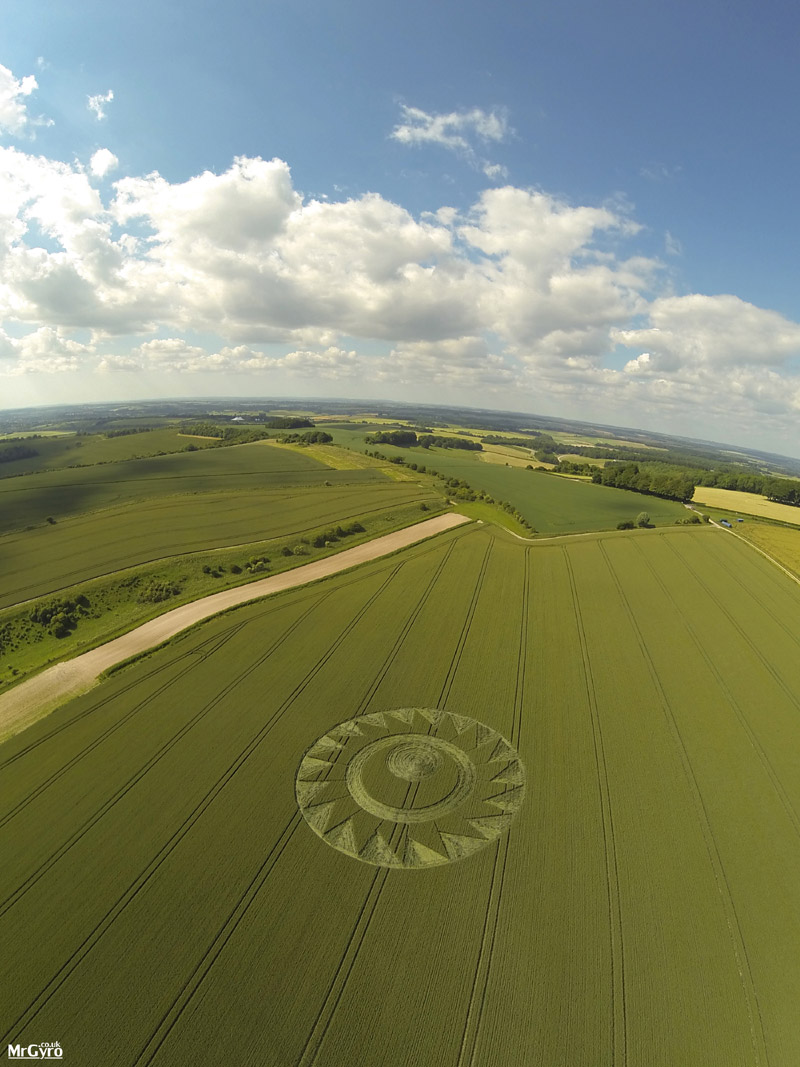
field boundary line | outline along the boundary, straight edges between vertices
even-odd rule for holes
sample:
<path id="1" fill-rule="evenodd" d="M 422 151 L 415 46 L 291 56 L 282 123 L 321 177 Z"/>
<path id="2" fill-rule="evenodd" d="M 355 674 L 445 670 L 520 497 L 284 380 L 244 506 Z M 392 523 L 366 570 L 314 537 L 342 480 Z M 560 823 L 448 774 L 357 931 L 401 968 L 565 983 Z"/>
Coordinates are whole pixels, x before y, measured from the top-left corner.
<path id="1" fill-rule="evenodd" d="M 734 537 L 741 542 L 760 554 L 797 584 L 800 585 L 800 578 L 797 574 L 793 572 L 764 550 L 733 530 L 729 530 L 714 522 L 714 525 L 723 530 L 723 532 Z"/>
<path id="2" fill-rule="evenodd" d="M 616 572 L 604 548 L 600 545 L 600 550 L 638 644 L 670 732 L 676 745 L 701 829 L 724 913 L 747 1010 L 751 1040 L 756 1067 L 763 1062 L 769 1064 L 763 1018 L 745 942 L 733 896 L 705 802 L 685 742 L 638 623 Z"/>
<path id="3" fill-rule="evenodd" d="M 561 546 L 569 581 L 584 670 L 584 679 L 591 723 L 601 811 L 606 869 L 610 951 L 612 976 L 611 1045 L 612 1064 L 622 1067 L 627 1063 L 627 1012 L 625 980 L 624 933 L 622 914 L 618 859 L 607 764 L 592 667 L 573 568 L 566 546 Z"/>
<path id="4" fill-rule="evenodd" d="M 110 696 L 106 696 L 14 754 L 6 760 L 0 762 L 0 770 L 26 755 L 84 718 L 107 705 L 109 701 L 129 692 L 152 676 L 168 669 L 187 656 L 199 655 L 202 661 L 209 653 L 208 646 L 219 640 L 221 635 L 212 635 L 197 645 L 188 649 L 179 657 L 172 661 L 154 666 L 148 675 L 134 679 Z M 257 619 L 262 619 L 283 610 L 287 606 L 287 602 L 282 600 L 272 601 L 266 599 L 264 609 L 246 619 L 235 624 L 222 634 L 233 633 Z M 339 590 L 369 579 L 369 572 L 354 573 L 348 580 L 339 583 Z M 311 585 L 306 592 L 293 599 L 294 605 L 300 605 L 318 596 L 318 592 Z M 386 557 L 387 562 L 381 567 L 376 568 L 374 573 L 380 573 L 392 566 L 391 557 Z M 186 630 L 176 637 L 181 640 L 189 636 L 190 631 Z M 147 655 L 161 646 L 155 646 L 142 655 Z M 215 618 L 211 616 L 205 622 Z M 423 552 L 430 551 L 427 547 Z"/>
<path id="5" fill-rule="evenodd" d="M 68 958 L 1 1039 L 0 1044 L 11 1036 L 23 1025 L 28 1025 L 78 966 L 120 914 L 147 883 L 268 735 L 271 730 L 337 649 L 405 564 L 401 561 L 366 602 L 312 667 L 218 778 L 194 808 L 100 921 Z M 215 701 L 239 682 L 241 674 Z"/>
<path id="6" fill-rule="evenodd" d="M 180 657 L 154 668 L 149 675 L 137 678 L 114 693 L 105 697 L 0 764 L 0 770 L 12 764 L 84 718 L 105 707 L 109 702 L 130 691 L 151 677 L 166 670 L 187 658 L 191 658 L 191 663 L 173 679 L 149 695 L 146 699 L 162 694 L 175 682 L 180 680 L 188 670 L 202 662 L 252 621 L 259 620 L 281 611 L 286 607 L 285 601 L 274 604 L 267 602 L 269 606 L 248 619 L 234 624 L 220 634 L 213 635 L 194 647 L 186 650 Z M 73 766 L 81 758 L 123 725 L 144 706 L 144 699 L 126 715 L 112 724 L 98 737 L 74 756 L 69 765 Z M 339 590 L 361 583 L 371 576 L 367 572 L 355 575 L 338 586 Z M 37 787 L 38 793 L 58 778 L 68 766 L 63 766 Z M 293 602 L 298 606 L 319 596 L 319 592 L 310 591 Z M 0 828 L 8 820 L 9 814 L 0 818 Z M 372 573 L 380 574 L 384 568 Z"/>
<path id="7" fill-rule="evenodd" d="M 167 612 L 95 649 L 53 666 L 0 696 L 0 728 L 4 734 L 14 733 L 69 698 L 91 687 L 103 671 L 168 640 L 198 622 L 233 607 L 343 572 L 361 564 L 380 558 L 471 521 L 458 513 L 445 513 L 297 568 L 241 586 L 215 593 Z"/>

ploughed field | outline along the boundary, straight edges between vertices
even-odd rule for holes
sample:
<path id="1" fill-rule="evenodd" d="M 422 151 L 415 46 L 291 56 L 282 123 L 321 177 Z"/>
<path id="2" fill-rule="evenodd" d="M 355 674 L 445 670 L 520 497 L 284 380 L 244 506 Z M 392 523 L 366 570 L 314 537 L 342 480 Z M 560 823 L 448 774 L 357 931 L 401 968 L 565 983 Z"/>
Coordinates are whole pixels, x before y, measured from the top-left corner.
<path id="1" fill-rule="evenodd" d="M 730 535 L 708 528 L 527 546 L 473 525 L 350 573 L 221 615 L 117 674 L 0 747 L 0 905 L 2 1042 L 60 1041 L 65 1060 L 86 1065 L 185 1065 L 227 1060 L 264 1067 L 339 1067 L 344 1063 L 501 1067 L 646 1067 L 762 1065 L 794 1067 L 800 1062 L 797 992 L 800 987 L 800 661 L 798 586 Z"/>

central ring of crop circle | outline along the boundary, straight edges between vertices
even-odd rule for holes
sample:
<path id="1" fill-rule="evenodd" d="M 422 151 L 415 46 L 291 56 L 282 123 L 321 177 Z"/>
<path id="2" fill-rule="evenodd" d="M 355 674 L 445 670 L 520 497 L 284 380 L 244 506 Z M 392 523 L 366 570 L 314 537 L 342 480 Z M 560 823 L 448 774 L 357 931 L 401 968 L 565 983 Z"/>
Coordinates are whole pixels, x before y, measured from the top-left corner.
<path id="1" fill-rule="evenodd" d="M 442 757 L 435 749 L 428 745 L 412 741 L 407 742 L 401 741 L 389 754 L 386 761 L 387 769 L 397 777 L 409 781 L 419 781 L 429 777 L 436 773 L 440 766 Z"/>
<path id="2" fill-rule="evenodd" d="M 296 774 L 295 791 L 301 814 L 313 831 L 333 848 L 365 862 L 386 867 L 421 868 L 459 860 L 486 846 L 506 831 L 522 803 L 525 789 L 525 769 L 515 749 L 501 734 L 477 720 L 440 709 L 400 708 L 389 711 L 372 713 L 338 723 L 316 740 L 305 753 Z"/>
<path id="3" fill-rule="evenodd" d="M 346 783 L 351 796 L 362 809 L 383 820 L 405 823 L 429 822 L 459 807 L 471 795 L 475 782 L 475 770 L 466 753 L 450 743 L 436 737 L 412 734 L 409 741 L 406 735 L 378 738 L 362 749 L 347 763 Z M 431 761 L 433 774 L 442 766 L 441 752 L 454 762 L 456 770 L 455 782 L 439 800 L 417 806 L 413 794 L 408 805 L 390 805 L 371 795 L 363 781 L 363 774 L 366 764 L 389 749 L 391 754 L 384 761 L 392 774 L 392 756 L 400 749 L 400 759 L 417 767 L 421 766 L 425 760 Z M 431 775 L 423 773 L 416 778 L 405 778 L 410 782 L 423 780 Z"/>

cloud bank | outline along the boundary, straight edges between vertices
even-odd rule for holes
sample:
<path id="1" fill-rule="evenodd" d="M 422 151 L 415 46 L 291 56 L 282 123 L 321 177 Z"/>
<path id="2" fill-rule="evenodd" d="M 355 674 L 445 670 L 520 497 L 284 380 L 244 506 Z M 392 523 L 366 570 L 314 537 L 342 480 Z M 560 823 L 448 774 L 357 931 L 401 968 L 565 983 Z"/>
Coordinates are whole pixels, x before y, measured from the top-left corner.
<path id="1" fill-rule="evenodd" d="M 42 124 L 43 120 L 28 115 L 27 99 L 38 87 L 36 79 L 33 75 L 28 75 L 18 80 L 9 69 L 0 64 L 0 134 L 5 133 L 17 136 L 29 133 L 32 126 Z"/>
<path id="2" fill-rule="evenodd" d="M 287 162 L 240 156 L 222 173 L 207 172 L 173 183 L 157 173 L 108 179 L 119 161 L 109 149 L 100 149 L 86 162 L 65 163 L 5 146 L 0 154 L 0 375 L 72 373 L 247 376 L 268 393 L 276 381 L 341 383 L 341 392 L 368 384 L 373 395 L 396 391 L 487 405 L 617 416 L 628 424 L 666 423 L 677 412 L 712 421 L 716 435 L 739 419 L 792 428 L 800 406 L 800 324 L 731 295 L 672 294 L 664 263 L 637 253 L 638 224 L 617 206 L 577 205 L 541 190 L 510 185 L 485 189 L 466 212 L 446 206 L 418 217 L 376 193 L 335 201 L 306 198 L 295 188 Z M 443 139 L 456 150 L 467 133 L 499 141 L 507 128 L 485 111 L 432 117 L 407 108 L 408 139 Z M 25 125 L 17 106 L 32 86 L 12 81 L 3 121 Z"/>

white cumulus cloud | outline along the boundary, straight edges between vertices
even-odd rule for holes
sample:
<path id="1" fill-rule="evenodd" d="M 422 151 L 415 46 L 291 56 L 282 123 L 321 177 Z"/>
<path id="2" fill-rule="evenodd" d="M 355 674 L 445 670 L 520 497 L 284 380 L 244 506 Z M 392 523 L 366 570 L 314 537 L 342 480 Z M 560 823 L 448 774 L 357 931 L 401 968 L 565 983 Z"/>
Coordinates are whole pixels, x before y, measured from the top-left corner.
<path id="1" fill-rule="evenodd" d="M 106 148 L 100 148 L 92 156 L 90 162 L 90 168 L 91 172 L 94 176 L 102 178 L 118 167 L 119 161 L 116 155 Z"/>
<path id="2" fill-rule="evenodd" d="M 4 66 L 0 65 L 0 132 L 6 132 L 16 135 L 25 132 L 31 120 L 28 115 L 26 99 L 38 86 L 36 79 L 33 75 L 28 75 L 18 80 L 9 69 Z"/>
<path id="3" fill-rule="evenodd" d="M 68 371 L 78 371 L 84 364 L 85 358 L 93 353 L 93 347 L 70 339 L 60 330 L 55 330 L 49 327 L 42 327 L 19 338 L 13 338 L 0 329 L 0 376 L 18 376 L 31 373 L 53 374 Z"/>
<path id="4" fill-rule="evenodd" d="M 98 121 L 104 120 L 107 116 L 106 105 L 113 101 L 114 97 L 114 90 L 109 90 L 103 94 L 88 95 L 87 100 L 87 107 L 95 116 Z"/>
<path id="5" fill-rule="evenodd" d="M 115 162 L 109 150 L 100 148 L 86 167 L 0 146 L 0 323 L 8 323 L 0 348 L 6 374 L 77 369 L 143 373 L 157 382 L 161 373 L 248 375 L 267 389 L 270 381 L 343 382 L 342 389 L 384 383 L 421 396 L 461 389 L 460 401 L 491 394 L 498 406 L 533 407 L 545 396 L 555 411 L 580 395 L 583 408 L 626 423 L 693 410 L 709 420 L 794 418 L 800 407 L 800 323 L 731 295 L 667 295 L 663 264 L 636 253 L 639 228 L 624 205 L 578 205 L 540 190 L 507 185 L 488 189 L 464 212 L 445 206 L 420 216 L 376 193 L 334 200 L 301 196 L 285 161 L 241 157 L 220 173 L 205 172 L 178 183 L 157 174 L 122 177 L 111 185 L 92 181 Z"/>

